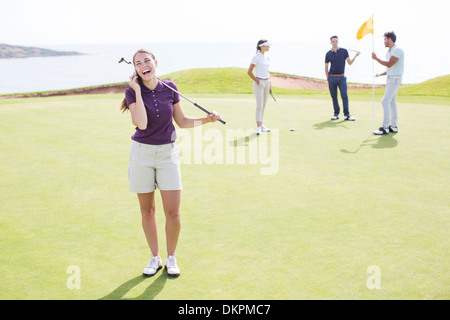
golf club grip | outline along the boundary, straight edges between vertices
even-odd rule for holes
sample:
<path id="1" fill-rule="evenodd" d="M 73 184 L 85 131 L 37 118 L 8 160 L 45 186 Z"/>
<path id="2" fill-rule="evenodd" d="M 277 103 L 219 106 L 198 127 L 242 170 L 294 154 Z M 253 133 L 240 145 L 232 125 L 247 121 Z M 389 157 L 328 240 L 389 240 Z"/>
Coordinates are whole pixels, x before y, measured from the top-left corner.
<path id="1" fill-rule="evenodd" d="M 210 113 L 211 115 L 211 112 L 201 106 L 196 103 L 193 103 L 194 105 L 209 115 Z M 224 124 L 226 124 L 226 121 L 225 121 L 221 119 L 218 120 L 218 121 Z"/>
<path id="2" fill-rule="evenodd" d="M 274 101 L 277 102 L 277 101 L 274 96 L 272 92 L 270 92 L 271 96 L 272 96 Z"/>

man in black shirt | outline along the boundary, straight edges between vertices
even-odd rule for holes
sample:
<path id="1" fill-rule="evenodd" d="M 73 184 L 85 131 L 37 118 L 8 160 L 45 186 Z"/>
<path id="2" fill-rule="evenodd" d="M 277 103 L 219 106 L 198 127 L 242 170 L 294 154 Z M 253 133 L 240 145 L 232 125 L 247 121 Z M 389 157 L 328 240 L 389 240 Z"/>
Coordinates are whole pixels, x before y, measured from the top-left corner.
<path id="1" fill-rule="evenodd" d="M 349 105 L 347 91 L 347 84 L 345 74 L 345 66 L 346 60 L 350 66 L 361 52 L 357 52 L 354 58 L 350 59 L 347 49 L 341 48 L 338 47 L 338 36 L 334 36 L 330 38 L 332 46 L 332 49 L 326 53 L 325 62 L 325 72 L 329 85 L 330 94 L 332 98 L 334 110 L 334 115 L 330 120 L 335 120 L 339 119 L 340 109 L 337 96 L 337 88 L 339 87 L 343 104 L 345 120 L 355 121 L 356 119 L 352 117 L 349 112 Z M 331 63 L 331 67 L 329 69 L 329 63 Z"/>

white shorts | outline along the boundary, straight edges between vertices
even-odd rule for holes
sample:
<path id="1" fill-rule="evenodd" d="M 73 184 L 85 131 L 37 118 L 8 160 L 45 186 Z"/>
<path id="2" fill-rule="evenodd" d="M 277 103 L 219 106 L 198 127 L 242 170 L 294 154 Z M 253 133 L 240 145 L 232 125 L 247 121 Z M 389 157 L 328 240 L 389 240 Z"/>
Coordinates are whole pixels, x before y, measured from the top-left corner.
<path id="1" fill-rule="evenodd" d="M 132 141 L 130 152 L 128 171 L 129 183 L 129 190 L 136 193 L 148 193 L 153 192 L 157 188 L 161 190 L 182 190 L 180 166 L 180 153 L 175 144 L 173 143 L 162 145 L 150 145 Z"/>

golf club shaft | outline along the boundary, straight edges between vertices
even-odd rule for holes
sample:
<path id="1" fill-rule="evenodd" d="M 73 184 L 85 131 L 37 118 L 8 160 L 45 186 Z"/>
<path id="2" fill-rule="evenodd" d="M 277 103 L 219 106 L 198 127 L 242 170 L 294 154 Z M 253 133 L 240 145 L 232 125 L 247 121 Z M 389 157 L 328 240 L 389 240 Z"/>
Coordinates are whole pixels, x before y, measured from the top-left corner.
<path id="1" fill-rule="evenodd" d="M 201 110 L 209 115 L 209 114 L 213 113 L 199 105 L 190 99 L 179 92 L 163 82 L 162 80 L 161 82 L 162 84 L 174 92 L 178 94 L 194 105 Z M 132 63 L 127 61 L 122 57 L 119 63 L 124 62 L 128 63 L 126 64 L 130 64 Z M 219 119 L 218 121 L 224 124 L 226 124 L 226 121 Z"/>
<path id="2" fill-rule="evenodd" d="M 282 115 L 287 122 L 290 128 L 292 128 L 292 127 L 289 121 L 285 115 L 284 114 L 277 101 L 272 92 L 270 92 L 270 93 L 272 97 L 276 103 L 276 104 Z"/>
<path id="3" fill-rule="evenodd" d="M 212 113 L 208 110 L 204 108 L 187 97 L 179 92 L 162 81 L 161 82 L 162 84 L 174 92 L 178 94 L 188 101 L 201 110 L 209 115 Z M 224 124 L 226 124 L 226 121 L 219 119 L 218 121 Z"/>

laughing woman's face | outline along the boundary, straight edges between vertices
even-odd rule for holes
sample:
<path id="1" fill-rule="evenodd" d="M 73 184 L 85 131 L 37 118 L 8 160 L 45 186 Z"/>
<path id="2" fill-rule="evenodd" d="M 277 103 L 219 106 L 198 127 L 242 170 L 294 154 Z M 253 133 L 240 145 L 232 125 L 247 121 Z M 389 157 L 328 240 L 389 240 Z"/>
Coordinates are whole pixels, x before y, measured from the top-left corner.
<path id="1" fill-rule="evenodd" d="M 139 76 L 143 81 L 148 80 L 154 77 L 156 77 L 156 73 L 157 61 L 153 59 L 154 58 L 150 55 L 146 53 L 137 53 L 134 59 L 134 63 L 136 71 Z"/>

